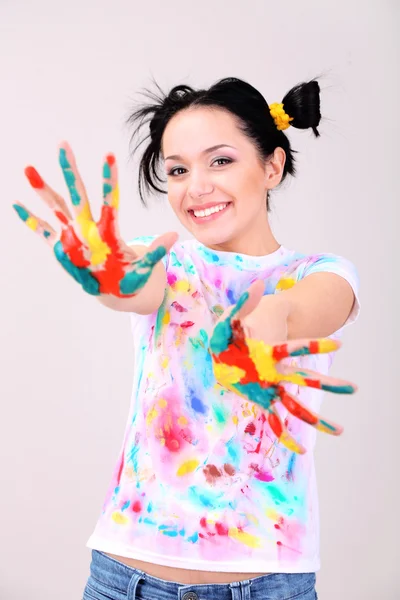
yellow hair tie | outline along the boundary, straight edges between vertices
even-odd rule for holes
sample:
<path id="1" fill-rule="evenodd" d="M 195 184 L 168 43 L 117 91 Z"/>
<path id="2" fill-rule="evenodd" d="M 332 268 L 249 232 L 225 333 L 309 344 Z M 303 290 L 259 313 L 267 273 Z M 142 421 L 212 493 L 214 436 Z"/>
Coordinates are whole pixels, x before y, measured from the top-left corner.
<path id="1" fill-rule="evenodd" d="M 283 103 L 274 103 L 270 105 L 270 113 L 274 120 L 278 130 L 284 130 L 290 127 L 290 122 L 294 119 L 288 115 L 283 108 Z"/>

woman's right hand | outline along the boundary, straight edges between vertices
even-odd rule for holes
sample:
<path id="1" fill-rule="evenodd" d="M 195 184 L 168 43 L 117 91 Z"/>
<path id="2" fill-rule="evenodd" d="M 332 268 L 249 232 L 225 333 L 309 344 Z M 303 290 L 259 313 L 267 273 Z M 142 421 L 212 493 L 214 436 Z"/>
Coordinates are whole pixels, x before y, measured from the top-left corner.
<path id="1" fill-rule="evenodd" d="M 103 167 L 103 202 L 100 219 L 96 222 L 94 221 L 84 185 L 77 169 L 74 156 L 68 144 L 64 142 L 59 147 L 59 160 L 70 195 L 72 204 L 72 214 L 63 198 L 48 186 L 32 165 L 26 168 L 25 173 L 31 185 L 45 202 L 53 211 L 61 224 L 61 232 L 57 232 L 46 222 L 33 214 L 20 203 L 14 204 L 14 208 L 23 221 L 52 247 L 57 259 L 68 273 L 78 282 L 87 293 L 98 296 L 105 294 L 123 298 L 133 297 L 141 290 L 148 280 L 154 267 L 167 253 L 179 236 L 173 232 L 163 234 L 154 241 L 143 256 L 139 255 L 121 239 L 117 221 L 119 198 L 116 161 L 112 154 L 107 155 Z"/>

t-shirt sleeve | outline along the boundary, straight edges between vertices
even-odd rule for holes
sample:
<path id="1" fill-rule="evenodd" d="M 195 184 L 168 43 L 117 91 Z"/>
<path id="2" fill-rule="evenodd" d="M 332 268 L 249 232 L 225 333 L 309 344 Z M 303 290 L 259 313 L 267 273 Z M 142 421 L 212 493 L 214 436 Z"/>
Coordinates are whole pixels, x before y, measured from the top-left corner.
<path id="1" fill-rule="evenodd" d="M 344 278 L 351 286 L 353 290 L 355 298 L 352 310 L 342 328 L 351 324 L 357 320 L 360 311 L 359 288 L 359 277 L 358 272 L 354 264 L 346 258 L 332 254 L 321 254 L 309 257 L 304 261 L 301 267 L 301 271 L 299 279 L 301 279 L 315 273 L 322 272 L 329 272 L 334 273 Z"/>
<path id="2" fill-rule="evenodd" d="M 153 242 L 157 238 L 162 234 L 156 234 L 154 235 L 148 235 L 138 236 L 128 241 L 127 243 L 130 247 L 136 245 L 149 247 Z M 168 269 L 169 259 L 169 252 L 161 259 L 167 271 Z"/>

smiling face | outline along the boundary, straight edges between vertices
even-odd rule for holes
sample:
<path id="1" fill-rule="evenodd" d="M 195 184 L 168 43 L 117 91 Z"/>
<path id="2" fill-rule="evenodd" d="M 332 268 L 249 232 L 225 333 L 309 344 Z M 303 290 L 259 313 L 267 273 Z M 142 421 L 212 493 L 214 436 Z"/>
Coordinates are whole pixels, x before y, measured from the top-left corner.
<path id="1" fill-rule="evenodd" d="M 230 112 L 217 108 L 197 107 L 180 111 L 169 122 L 164 132 L 162 143 L 162 153 L 168 185 L 168 198 L 172 208 L 183 225 L 202 243 L 208 247 L 223 250 L 259 254 L 265 253 L 272 247 L 266 205 L 267 190 L 275 186 L 281 179 L 284 162 L 284 151 L 279 148 L 275 151 L 273 160 L 261 161 L 253 141 L 239 129 L 237 120 Z"/>

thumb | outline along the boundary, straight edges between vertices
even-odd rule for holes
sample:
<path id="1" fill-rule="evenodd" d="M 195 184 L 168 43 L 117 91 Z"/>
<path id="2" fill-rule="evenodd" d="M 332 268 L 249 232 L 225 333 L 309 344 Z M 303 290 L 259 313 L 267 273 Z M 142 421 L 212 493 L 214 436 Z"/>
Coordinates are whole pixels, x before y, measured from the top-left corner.
<path id="1" fill-rule="evenodd" d="M 247 291 L 243 293 L 234 307 L 230 315 L 230 318 L 242 319 L 249 315 L 258 305 L 260 301 L 264 294 L 265 286 L 265 282 L 261 280 L 257 280 L 251 284 Z"/>

